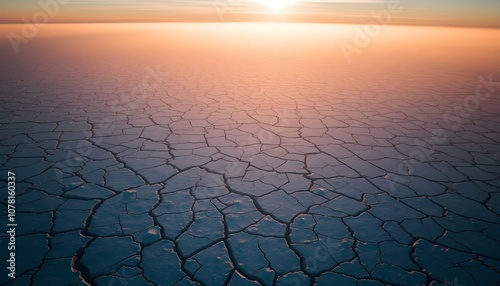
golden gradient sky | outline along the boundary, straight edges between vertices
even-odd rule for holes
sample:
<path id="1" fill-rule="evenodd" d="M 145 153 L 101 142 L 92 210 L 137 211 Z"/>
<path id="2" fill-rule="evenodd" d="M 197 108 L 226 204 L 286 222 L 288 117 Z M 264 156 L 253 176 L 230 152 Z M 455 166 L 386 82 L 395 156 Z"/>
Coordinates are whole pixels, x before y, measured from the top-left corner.
<path id="1" fill-rule="evenodd" d="M 229 0 L 171 0 L 155 1 L 77 0 L 41 0 L 42 3 L 53 3 L 46 8 L 50 12 L 54 12 L 49 17 L 49 23 L 80 22 L 126 22 L 215 21 L 259 21 L 263 20 L 347 23 L 365 23 L 373 19 L 372 12 L 383 11 L 391 15 L 390 24 L 435 24 L 469 26 L 481 26 L 500 27 L 500 0 L 494 0 L 380 0 Z M 45 13 L 38 0 L 0 1 L 0 23 L 23 23 L 23 17 L 29 21 L 33 22 L 33 16 L 40 12 Z M 390 5 L 400 8 L 391 10 Z"/>

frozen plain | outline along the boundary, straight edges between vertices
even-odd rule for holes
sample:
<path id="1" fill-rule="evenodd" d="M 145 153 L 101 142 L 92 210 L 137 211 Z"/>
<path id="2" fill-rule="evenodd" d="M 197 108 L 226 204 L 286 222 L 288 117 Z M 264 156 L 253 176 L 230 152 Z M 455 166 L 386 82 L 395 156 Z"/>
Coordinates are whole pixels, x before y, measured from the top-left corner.
<path id="1" fill-rule="evenodd" d="M 6 186 L 6 171 L 16 172 L 17 265 L 15 281 L 4 275 L 7 239 L 2 228 L 0 285 L 341 285 L 494 285 L 500 281 L 500 85 L 482 85 L 487 78 L 500 81 L 499 34 L 498 30 L 425 27 L 386 27 L 347 62 L 338 44 L 352 41 L 356 30 L 349 25 L 239 24 L 48 25 L 15 54 L 6 38 L 1 39 L 2 69 L 0 73 L 0 156 L 2 189 Z M 2 190 L 2 208 L 6 209 L 6 192 Z M 20 30 L 7 24 L 3 29 Z"/>

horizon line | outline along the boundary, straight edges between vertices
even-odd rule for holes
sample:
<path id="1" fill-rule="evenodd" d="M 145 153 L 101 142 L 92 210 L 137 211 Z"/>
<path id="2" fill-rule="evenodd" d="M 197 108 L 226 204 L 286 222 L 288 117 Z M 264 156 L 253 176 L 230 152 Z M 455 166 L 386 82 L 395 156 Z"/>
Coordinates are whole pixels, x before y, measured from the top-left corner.
<path id="1" fill-rule="evenodd" d="M 114 21 L 55 21 L 41 24 L 43 25 L 58 24 L 142 24 L 165 23 L 218 23 L 222 24 L 227 23 L 265 23 L 308 24 L 327 24 L 350 25 L 368 25 L 368 22 L 352 21 L 314 21 L 306 20 L 302 21 L 298 20 L 230 20 L 226 21 L 204 20 L 149 20 L 151 21 L 143 20 L 136 21 L 130 20 L 122 20 Z M 381 26 L 419 26 L 442 27 L 469 28 L 479 28 L 500 29 L 500 25 L 488 25 L 479 23 L 476 25 L 456 23 L 447 23 L 425 22 L 416 23 L 400 22 L 396 22 L 394 23 L 377 23 Z M 4 21 L 0 20 L 0 25 L 19 25 L 26 24 L 26 22 L 18 21 Z"/>

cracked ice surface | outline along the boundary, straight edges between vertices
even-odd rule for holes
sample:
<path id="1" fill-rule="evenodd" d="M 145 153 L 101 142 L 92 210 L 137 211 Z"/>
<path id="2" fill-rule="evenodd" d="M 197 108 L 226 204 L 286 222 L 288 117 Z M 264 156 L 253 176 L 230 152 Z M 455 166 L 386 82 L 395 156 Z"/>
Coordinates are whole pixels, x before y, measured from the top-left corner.
<path id="1" fill-rule="evenodd" d="M 17 173 L 18 278 L 12 281 L 2 274 L 0 284 L 13 285 L 227 285 L 491 285 L 500 281 L 500 87 L 474 111 L 461 115 L 459 123 L 445 120 L 442 115 L 476 90 L 478 73 L 500 78 L 500 71 L 468 66 L 452 66 L 425 58 L 416 63 L 396 57 L 395 63 L 364 64 L 371 58 L 360 58 L 358 64 L 345 65 L 343 59 L 307 52 L 303 42 L 283 53 L 280 43 L 262 44 L 265 48 L 239 52 L 216 43 L 204 50 L 185 39 L 172 41 L 174 29 L 166 29 L 167 40 L 146 37 L 141 47 L 117 34 L 91 42 L 97 46 L 82 48 L 90 41 L 87 37 L 33 39 L 19 55 L 6 57 L 1 79 L 0 158 L 2 169 Z M 130 95 L 150 72 L 158 68 L 160 80 L 143 95 Z M 437 143 L 434 130 L 445 132 Z M 187 24 L 186 33 L 194 33 Z"/>

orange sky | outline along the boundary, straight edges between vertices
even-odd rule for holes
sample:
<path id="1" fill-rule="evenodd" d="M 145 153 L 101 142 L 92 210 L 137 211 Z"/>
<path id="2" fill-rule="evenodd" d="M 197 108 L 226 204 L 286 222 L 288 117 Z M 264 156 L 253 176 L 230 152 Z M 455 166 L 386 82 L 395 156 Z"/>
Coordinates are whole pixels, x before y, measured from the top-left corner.
<path id="1" fill-rule="evenodd" d="M 24 18 L 31 22 L 36 21 L 44 21 L 43 14 L 48 15 L 48 22 L 52 23 L 71 22 L 130 22 L 211 21 L 290 21 L 313 22 L 352 23 L 365 23 L 374 19 L 374 14 L 381 13 L 390 16 L 389 24 L 426 24 L 500 27 L 500 0 L 422 0 L 418 1 L 406 0 L 224 0 L 195 0 L 183 1 L 179 0 L 147 1 L 89 0 L 85 1 L 73 0 L 40 0 L 41 6 L 37 0 L 9 0 L 0 2 L 0 23 L 22 23 Z"/>

